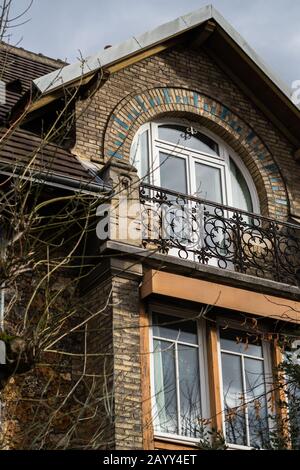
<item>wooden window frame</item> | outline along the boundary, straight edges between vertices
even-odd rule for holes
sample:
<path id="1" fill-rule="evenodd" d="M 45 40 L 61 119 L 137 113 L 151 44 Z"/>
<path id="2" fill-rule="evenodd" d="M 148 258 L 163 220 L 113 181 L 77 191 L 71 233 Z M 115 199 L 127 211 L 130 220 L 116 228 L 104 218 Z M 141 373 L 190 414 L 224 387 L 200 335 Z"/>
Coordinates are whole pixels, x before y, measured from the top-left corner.
<path id="1" fill-rule="evenodd" d="M 270 408 L 268 397 L 271 397 L 274 383 L 273 379 L 272 356 L 271 344 L 268 341 L 261 339 L 262 347 L 262 358 L 249 356 L 246 354 L 233 353 L 231 354 L 261 360 L 263 363 L 264 375 L 264 379 L 266 383 L 266 392 L 265 390 L 267 407 Z M 222 351 L 220 340 L 220 331 L 222 319 L 218 317 L 217 322 L 217 338 L 218 342 L 217 346 L 218 350 L 218 366 L 220 381 L 221 400 L 222 432 L 226 443 L 225 419 L 224 420 L 225 411 L 223 393 L 222 364 Z M 249 450 L 254 449 L 250 446 L 227 443 L 228 448 L 243 450 Z M 231 321 L 229 329 L 237 329 L 241 332 L 250 332 L 237 322 L 235 323 Z M 274 427 L 274 423 L 268 416 L 269 431 L 272 431 Z M 250 428 L 248 426 L 246 432 L 248 433 Z M 269 411 L 269 416 L 272 414 L 270 409 Z M 272 380 L 272 384 L 268 382 Z M 244 377 L 244 370 L 243 375 Z"/>
<path id="2" fill-rule="evenodd" d="M 154 433 L 153 418 L 152 414 L 153 408 L 153 369 L 151 366 L 151 357 L 152 349 L 151 318 L 152 312 L 181 317 L 185 317 L 197 320 L 197 311 L 179 307 L 167 306 L 160 302 L 149 303 L 141 302 L 140 309 L 141 356 L 142 390 L 143 448 L 146 450 L 161 449 L 174 450 L 194 450 L 198 448 L 199 440 L 190 438 L 184 436 L 159 433 Z M 222 380 L 221 357 L 219 334 L 219 322 L 207 322 L 205 326 L 205 346 L 203 350 L 205 373 L 205 383 L 206 395 L 201 394 L 202 404 L 205 400 L 208 406 L 206 410 L 210 419 L 211 427 L 215 432 L 225 437 Z M 268 362 L 267 371 L 265 375 L 271 371 L 273 376 L 274 369 L 281 361 L 281 353 L 276 343 L 272 343 L 267 347 L 269 350 L 266 356 L 264 351 L 264 360 Z M 228 448 L 234 449 L 249 450 L 251 447 L 228 444 Z M 282 419 L 286 419 L 286 411 L 279 408 L 275 412 L 282 414 Z M 242 325 L 230 325 L 243 331 Z M 285 426 L 284 432 L 288 432 Z"/>

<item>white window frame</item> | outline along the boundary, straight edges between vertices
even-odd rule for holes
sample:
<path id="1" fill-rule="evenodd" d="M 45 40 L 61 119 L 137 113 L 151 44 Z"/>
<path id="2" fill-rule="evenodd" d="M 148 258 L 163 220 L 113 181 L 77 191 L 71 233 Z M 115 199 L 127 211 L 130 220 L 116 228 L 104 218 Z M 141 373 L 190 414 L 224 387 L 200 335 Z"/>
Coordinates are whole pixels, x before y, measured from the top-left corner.
<path id="1" fill-rule="evenodd" d="M 245 179 L 247 185 L 251 196 L 254 213 L 260 214 L 260 207 L 259 200 L 256 188 L 250 173 L 242 160 L 221 138 L 197 123 L 189 122 L 186 127 L 191 126 L 217 143 L 219 148 L 219 155 L 217 156 L 213 153 L 199 151 L 171 143 L 158 138 L 158 127 L 161 125 L 185 125 L 185 121 L 180 119 L 165 119 L 147 123 L 141 126 L 133 141 L 133 147 L 138 141 L 139 137 L 144 131 L 148 130 L 149 166 L 149 183 L 155 186 L 160 186 L 159 167 L 159 151 L 168 152 L 172 155 L 186 159 L 187 183 L 188 194 L 192 194 L 195 189 L 195 175 L 192 166 L 195 162 L 206 164 L 210 166 L 215 166 L 221 169 L 223 200 L 223 205 L 234 206 L 232 195 L 231 181 L 229 164 L 231 158 L 237 166 Z M 138 147 L 136 152 L 138 154 Z"/>
<path id="2" fill-rule="evenodd" d="M 221 394 L 222 418 L 223 433 L 226 445 L 231 449 L 249 450 L 254 449 L 250 446 L 247 446 L 230 443 L 226 441 L 225 409 L 224 400 L 224 393 L 222 369 L 222 352 L 228 353 L 233 355 L 247 357 L 251 359 L 260 359 L 264 364 L 264 376 L 266 387 L 266 397 L 268 412 L 268 424 L 270 432 L 274 430 L 275 422 L 272 418 L 272 414 L 269 408 L 268 398 L 271 394 L 273 390 L 273 375 L 271 353 L 271 346 L 269 341 L 261 340 L 263 357 L 261 358 L 241 353 L 233 352 L 221 349 L 220 329 L 222 320 L 219 318 L 217 331 L 218 339 L 218 359 L 219 379 L 221 387 Z M 247 331 L 239 325 L 234 325 L 234 324 L 229 327 L 242 333 Z M 249 442 L 249 428 L 246 420 L 246 433 L 247 439 Z M 245 375 L 243 372 L 243 383 L 245 379 Z"/>
<path id="3" fill-rule="evenodd" d="M 199 375 L 200 381 L 199 385 L 201 414 L 203 419 L 208 419 L 210 415 L 209 384 L 208 380 L 207 361 L 206 326 L 204 320 L 195 319 L 195 312 L 191 312 L 184 310 L 174 308 L 149 305 L 150 330 L 149 339 L 150 363 L 150 367 L 151 405 L 153 425 L 154 426 L 155 419 L 155 394 L 154 371 L 154 353 L 153 342 L 154 336 L 152 327 L 153 323 L 152 319 L 154 313 L 176 317 L 180 319 L 195 320 L 197 323 L 198 345 L 194 347 L 198 347 L 199 371 Z M 196 444 L 200 442 L 200 438 L 195 438 L 169 433 L 154 431 L 154 437 L 170 441 L 170 442 Z M 175 366 L 178 367 L 178 362 Z M 177 412 L 180 412 L 179 407 Z"/>

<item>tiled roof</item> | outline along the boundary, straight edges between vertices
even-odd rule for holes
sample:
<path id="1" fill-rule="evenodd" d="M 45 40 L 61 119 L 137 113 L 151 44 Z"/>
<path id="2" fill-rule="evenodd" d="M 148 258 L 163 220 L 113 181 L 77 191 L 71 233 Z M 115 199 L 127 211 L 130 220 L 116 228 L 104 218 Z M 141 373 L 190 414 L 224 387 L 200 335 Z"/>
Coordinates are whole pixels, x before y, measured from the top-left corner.
<path id="1" fill-rule="evenodd" d="M 4 43 L 0 44 L 0 78 L 6 85 L 6 105 L 0 104 L 0 119 L 3 119 L 11 108 L 31 86 L 33 80 L 48 73 L 55 71 L 66 65 L 64 62 L 48 58 L 39 54 L 35 54 L 16 47 L 11 46 Z"/>
<path id="2" fill-rule="evenodd" d="M 96 186 L 103 187 L 103 181 L 95 174 L 86 169 L 72 153 L 52 143 L 46 143 L 40 138 L 34 134 L 28 131 L 19 129 L 15 131 L 7 137 L 5 137 L 6 129 L 0 130 L 0 172 L 8 167 L 11 171 L 15 171 L 28 168 L 28 173 L 33 177 L 42 174 L 48 179 L 52 179 L 56 176 L 64 178 L 66 185 L 74 186 L 74 182 L 83 189 L 88 189 L 92 184 L 96 189 Z"/>
<path id="3" fill-rule="evenodd" d="M 92 185 L 94 189 L 103 187 L 103 181 L 82 165 L 78 159 L 69 151 L 52 143 L 45 144 L 39 136 L 27 130 L 17 129 L 11 134 L 6 134 L 8 129 L 4 127 L 0 130 L 0 172 L 5 170 L 14 171 L 26 167 L 34 156 L 34 161 L 30 168 L 34 172 L 30 175 L 41 173 L 49 179 L 53 179 L 53 177 L 64 178 L 66 185 L 74 186 L 79 184 L 83 188 Z M 6 83 L 6 105 L 0 105 L 0 120 L 5 118 L 8 112 L 31 86 L 33 79 L 58 69 L 63 66 L 64 62 L 26 51 L 0 42 L 0 79 Z"/>

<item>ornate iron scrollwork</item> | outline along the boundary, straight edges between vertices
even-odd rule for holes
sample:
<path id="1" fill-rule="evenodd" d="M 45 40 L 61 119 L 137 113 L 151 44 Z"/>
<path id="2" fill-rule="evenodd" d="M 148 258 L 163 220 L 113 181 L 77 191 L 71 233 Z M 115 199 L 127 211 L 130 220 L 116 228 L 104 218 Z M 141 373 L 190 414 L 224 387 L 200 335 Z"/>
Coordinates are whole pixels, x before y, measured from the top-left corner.
<path id="1" fill-rule="evenodd" d="M 279 221 L 194 197 L 146 184 L 142 184 L 140 188 L 140 199 L 142 214 L 143 245 L 147 247 L 152 246 L 162 253 L 167 253 L 204 264 L 212 264 L 222 269 L 228 269 L 262 278 L 269 279 L 293 285 L 299 285 L 300 255 L 300 227 L 296 225 Z"/>

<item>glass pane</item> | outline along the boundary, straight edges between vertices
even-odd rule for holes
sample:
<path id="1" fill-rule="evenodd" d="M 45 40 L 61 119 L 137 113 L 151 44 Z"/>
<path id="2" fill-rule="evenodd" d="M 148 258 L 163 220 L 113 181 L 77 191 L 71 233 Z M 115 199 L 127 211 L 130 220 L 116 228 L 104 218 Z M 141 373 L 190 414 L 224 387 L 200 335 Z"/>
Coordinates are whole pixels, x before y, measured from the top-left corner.
<path id="1" fill-rule="evenodd" d="M 245 358 L 246 393 L 247 397 L 248 418 L 250 438 L 250 445 L 257 448 L 266 448 L 269 443 L 268 437 L 269 433 L 268 426 L 268 416 L 265 384 L 264 377 L 264 362 L 253 359 Z"/>
<path id="2" fill-rule="evenodd" d="M 231 157 L 230 159 L 230 169 L 232 189 L 232 196 L 233 200 L 232 205 L 237 208 L 250 212 L 253 212 L 253 205 L 251 196 L 249 188 L 243 175 L 240 170 L 235 163 Z"/>
<path id="3" fill-rule="evenodd" d="M 221 174 L 221 170 L 218 168 L 199 163 L 195 163 L 196 185 L 196 196 L 214 202 L 219 203 L 223 203 L 222 191 Z"/>
<path id="4" fill-rule="evenodd" d="M 223 387 L 224 407 L 225 417 L 226 439 L 228 443 L 243 445 L 247 445 L 246 432 L 245 409 L 243 391 L 242 373 L 241 358 L 230 354 L 222 353 L 222 367 Z"/>
<path id="5" fill-rule="evenodd" d="M 154 348 L 154 392 L 155 394 L 154 423 L 156 431 L 168 433 L 178 434 L 178 421 L 177 404 L 176 383 L 175 360 L 175 349 L 174 344 L 158 340 L 154 340 L 153 344 Z"/>
<path id="6" fill-rule="evenodd" d="M 170 142 L 176 145 L 178 145 L 192 149 L 202 152 L 219 156 L 219 148 L 217 143 L 213 140 L 207 136 L 203 134 L 198 131 L 194 136 L 187 131 L 187 127 L 175 125 L 163 125 L 158 127 L 158 135 L 159 139 Z"/>
<path id="7" fill-rule="evenodd" d="M 225 330 L 220 330 L 221 344 L 221 349 L 229 351 L 236 352 L 247 355 L 259 357 L 263 357 L 262 347 L 260 339 L 254 336 L 250 336 L 245 332 L 244 332 L 229 329 Z"/>
<path id="8" fill-rule="evenodd" d="M 298 356 L 299 356 L 297 348 L 290 351 L 284 351 L 284 361 L 286 365 L 286 369 L 285 373 L 286 377 L 286 391 L 288 407 L 289 419 L 290 430 L 290 434 L 292 449 L 296 450 L 300 450 L 300 394 L 299 379 L 295 378 L 296 373 L 299 362 Z"/>
<path id="9" fill-rule="evenodd" d="M 199 369 L 198 348 L 178 344 L 179 375 L 180 405 L 181 427 L 181 435 L 192 437 L 200 437 L 200 427 L 201 411 L 200 396 L 199 373 Z"/>
<path id="10" fill-rule="evenodd" d="M 149 182 L 149 146 L 148 131 L 145 131 L 140 137 L 140 144 L 141 164 L 141 177 L 145 180 L 143 181 Z"/>
<path id="11" fill-rule="evenodd" d="M 136 167 L 139 177 L 145 181 L 145 182 L 149 182 L 149 146 L 148 131 L 144 131 L 139 137 L 136 141 L 131 150 L 131 163 Z"/>
<path id="12" fill-rule="evenodd" d="M 160 176 L 160 186 L 163 188 L 173 190 L 182 193 L 187 194 L 187 182 L 186 167 L 186 163 L 185 159 L 160 152 L 159 156 Z"/>
<path id="13" fill-rule="evenodd" d="M 174 317 L 166 315 L 162 315 L 154 313 L 152 317 L 153 327 L 153 336 L 155 336 L 173 340 L 176 340 L 192 344 L 198 344 L 197 333 L 197 325 L 196 321 L 180 319 L 178 317 Z"/>

